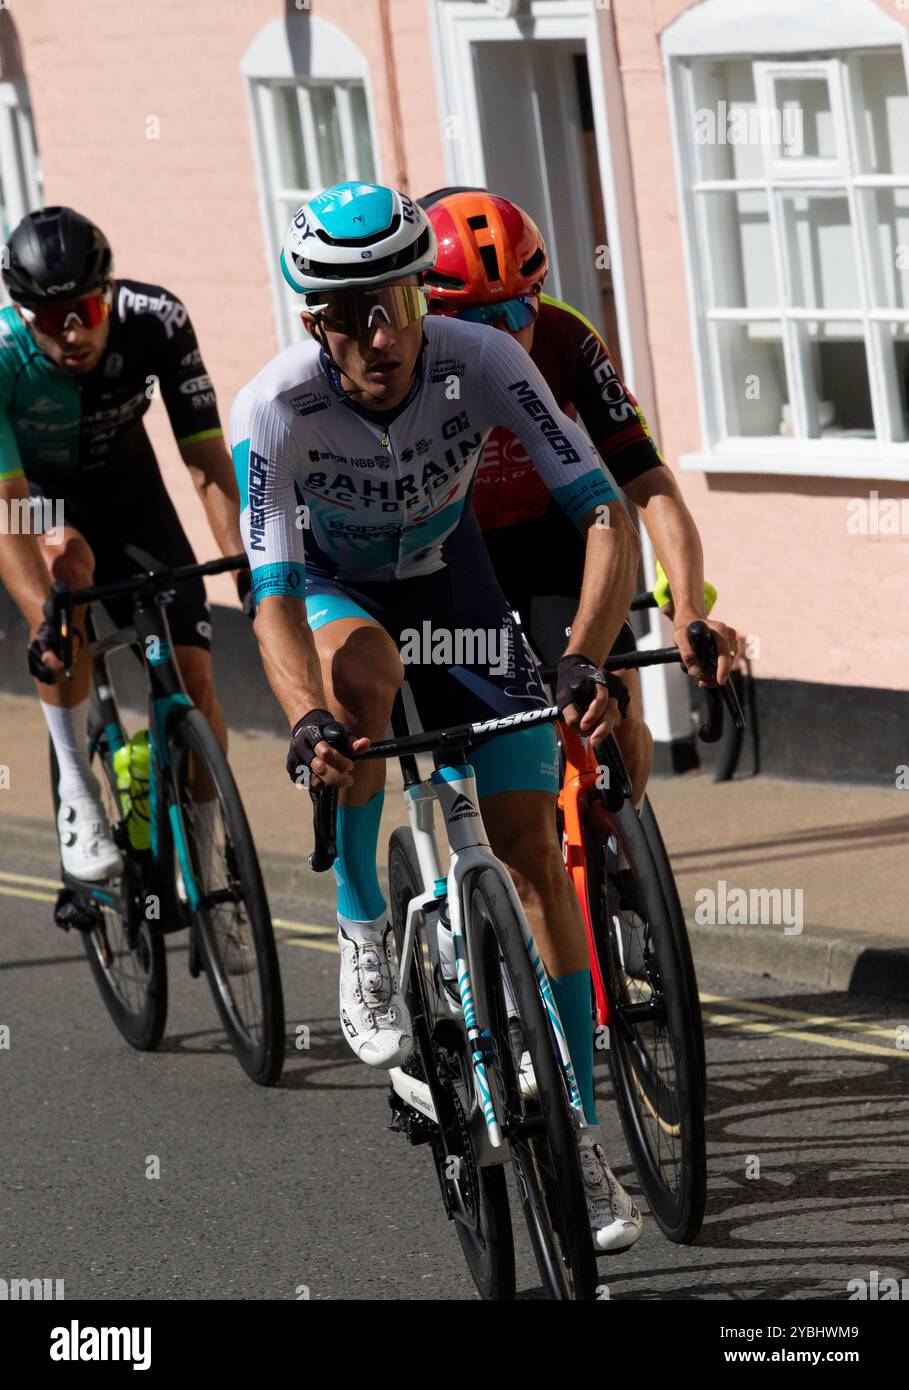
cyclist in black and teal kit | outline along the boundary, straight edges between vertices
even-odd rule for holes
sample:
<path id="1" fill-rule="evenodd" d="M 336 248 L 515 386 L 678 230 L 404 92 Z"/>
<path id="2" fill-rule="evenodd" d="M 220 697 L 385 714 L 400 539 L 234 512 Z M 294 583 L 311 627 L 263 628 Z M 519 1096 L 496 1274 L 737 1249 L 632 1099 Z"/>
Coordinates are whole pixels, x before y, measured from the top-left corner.
<path id="1" fill-rule="evenodd" d="M 80 879 L 98 880 L 117 872 L 120 863 L 86 758 L 90 666 L 85 642 L 78 643 L 73 679 L 61 681 L 61 663 L 41 611 L 53 576 L 77 587 L 117 580 L 140 568 L 124 551 L 126 544 L 141 547 L 167 566 L 193 563 L 193 553 L 166 489 L 142 419 L 159 388 L 183 459 L 189 468 L 220 550 L 226 555 L 240 552 L 239 498 L 222 434 L 215 398 L 185 306 L 162 287 L 113 277 L 112 252 L 103 232 L 70 208 L 52 207 L 27 215 L 11 234 L 3 277 L 13 305 L 0 311 L 0 495 L 7 516 L 19 519 L 0 538 L 0 577 L 30 625 L 29 662 L 60 765 L 60 840 L 64 867 Z M 189 692 L 224 741 L 227 737 L 212 685 L 210 617 L 201 580 L 181 588 L 168 611 L 176 656 Z M 129 603 L 108 607 L 116 623 L 129 621 Z"/>

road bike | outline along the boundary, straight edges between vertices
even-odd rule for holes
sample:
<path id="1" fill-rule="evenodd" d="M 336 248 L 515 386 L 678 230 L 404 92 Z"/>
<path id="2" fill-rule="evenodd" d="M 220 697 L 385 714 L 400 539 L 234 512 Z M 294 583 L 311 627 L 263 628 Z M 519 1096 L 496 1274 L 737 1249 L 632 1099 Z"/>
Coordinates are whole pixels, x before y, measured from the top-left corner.
<path id="1" fill-rule="evenodd" d="M 283 994 L 268 901 L 253 839 L 231 768 L 208 721 L 187 695 L 174 656 L 166 610 L 181 582 L 246 566 L 243 555 L 167 570 L 140 551 L 129 552 L 149 568 L 133 577 L 76 591 L 57 581 L 45 606 L 45 618 L 60 635 L 65 675 L 73 670 L 73 611 L 80 606 L 128 596 L 133 602 L 132 624 L 98 639 L 89 609 L 85 615 L 86 636 L 91 646 L 92 680 L 88 759 L 99 784 L 102 803 L 124 861 L 122 875 L 100 883 L 80 881 L 61 869 L 63 885 L 54 911 L 59 927 L 79 929 L 101 997 L 122 1036 L 139 1051 L 156 1049 L 164 1034 L 168 999 L 165 935 L 189 928 L 189 970 L 194 978 L 204 971 L 227 1037 L 244 1071 L 259 1085 L 274 1085 L 282 1070 L 285 1044 Z M 130 647 L 142 662 L 148 685 L 147 846 L 133 844 L 136 808 L 124 805 L 114 757 L 128 742 L 108 666 L 109 656 Z M 51 772 L 55 811 L 59 809 L 57 765 L 51 746 Z"/>
<path id="2" fill-rule="evenodd" d="M 406 1065 L 390 1070 L 392 1125 L 416 1144 L 430 1144 L 446 1213 L 453 1222 L 476 1287 L 485 1299 L 513 1298 L 516 1280 L 513 1235 L 504 1165 L 510 1160 L 544 1291 L 553 1300 L 583 1300 L 595 1298 L 597 1268 L 579 1162 L 577 1132 L 584 1122 L 581 1101 L 554 995 L 513 882 L 491 850 L 480 813 L 470 750 L 490 738 L 559 716 L 554 708 L 414 735 L 407 734 L 400 700 L 391 719 L 396 737 L 373 744 L 362 758 L 400 758 L 410 827 L 392 833 L 388 863 L 391 913 L 403 992 L 413 1020 L 415 1046 Z M 335 788 L 314 791 L 315 849 L 309 863 L 318 872 L 334 861 Z M 436 840 L 433 807 L 439 801 L 450 855 L 449 870 L 443 873 Z M 445 983 L 440 925 L 450 934 L 452 977 Z M 344 752 L 345 730 L 329 724 L 324 738 Z M 421 780 L 416 754 L 432 753 L 435 771 Z M 536 1082 L 532 1088 L 525 1082 L 530 1067 Z"/>
<path id="3" fill-rule="evenodd" d="M 639 813 L 632 804 L 630 783 L 617 742 L 611 735 L 597 750 L 562 721 L 557 726 L 561 748 L 562 778 L 558 804 L 564 860 L 578 898 L 587 928 L 593 982 L 597 1056 L 607 1058 L 612 1087 L 633 1165 L 653 1215 L 667 1239 L 692 1244 L 700 1230 L 706 1202 L 706 1146 L 705 1142 L 706 1058 L 698 988 L 686 924 L 670 863 L 652 807 L 646 797 Z M 698 732 L 704 742 L 714 742 L 721 735 L 724 705 L 737 725 L 743 718 L 733 689 L 706 687 L 707 715 Z M 603 666 L 613 671 L 679 661 L 676 646 L 654 651 L 615 653 Z M 716 653 L 707 624 L 693 623 L 687 631 L 704 671 L 716 671 Z"/>

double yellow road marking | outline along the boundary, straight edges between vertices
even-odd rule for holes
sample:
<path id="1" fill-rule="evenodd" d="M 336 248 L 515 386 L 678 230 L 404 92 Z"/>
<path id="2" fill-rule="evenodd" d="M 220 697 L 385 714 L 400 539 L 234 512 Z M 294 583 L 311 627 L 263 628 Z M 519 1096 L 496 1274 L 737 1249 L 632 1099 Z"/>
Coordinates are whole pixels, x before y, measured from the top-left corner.
<path id="1" fill-rule="evenodd" d="M 702 993 L 701 1000 L 706 1020 L 710 1025 L 735 1027 L 743 1031 L 788 1038 L 804 1043 L 853 1052 L 909 1061 L 909 1048 L 899 1047 L 906 1025 L 887 1026 L 824 1014 L 814 1014 L 768 1003 L 760 1003 Z M 272 923 L 279 933 L 278 944 L 318 950 L 337 954 L 336 927 L 306 923 L 275 917 Z M 0 895 L 38 901 L 55 902 L 59 880 L 0 871 Z M 861 1040 L 875 1037 L 885 1040 L 888 1045 Z M 833 1036 L 821 1029 L 860 1036 Z"/>

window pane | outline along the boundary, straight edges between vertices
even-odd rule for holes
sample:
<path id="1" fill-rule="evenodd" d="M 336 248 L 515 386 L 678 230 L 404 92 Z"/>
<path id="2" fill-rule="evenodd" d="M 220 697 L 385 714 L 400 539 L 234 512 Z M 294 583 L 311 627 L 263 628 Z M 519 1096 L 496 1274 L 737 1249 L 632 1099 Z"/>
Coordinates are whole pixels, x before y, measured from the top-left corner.
<path id="1" fill-rule="evenodd" d="M 909 324 L 903 323 L 890 325 L 890 331 L 892 336 L 896 360 L 896 365 L 900 389 L 904 428 L 904 437 L 909 434 Z"/>
<path id="2" fill-rule="evenodd" d="M 817 429 L 811 431 L 813 437 L 836 437 L 844 435 L 874 439 L 874 429 L 866 348 L 861 331 L 856 324 L 843 321 L 807 324 L 809 381 L 806 388 L 814 393 L 817 416 Z"/>
<path id="3" fill-rule="evenodd" d="M 855 310 L 861 306 L 856 262 L 857 254 L 850 217 L 848 200 L 845 194 L 835 193 L 831 195 L 782 192 L 778 194 L 783 217 L 785 254 L 788 260 L 794 307 Z"/>
<path id="4" fill-rule="evenodd" d="M 715 323 L 712 327 L 722 379 L 727 434 L 731 436 L 768 436 L 788 433 L 784 418 L 788 413 L 789 390 L 784 359 L 781 322 L 754 324 Z"/>
<path id="5" fill-rule="evenodd" d="M 345 180 L 346 176 L 335 92 L 333 87 L 323 86 L 313 86 L 310 90 L 312 109 L 318 145 L 320 168 L 323 187 Z"/>
<path id="6" fill-rule="evenodd" d="M 837 159 L 837 151 L 829 88 L 826 78 L 807 78 L 777 79 L 774 84 L 775 95 L 780 114 L 782 142 L 780 148 L 780 157 L 787 160 L 812 159 Z"/>
<path id="7" fill-rule="evenodd" d="M 354 133 L 356 166 L 355 177 L 367 181 L 374 181 L 375 177 L 370 131 L 364 87 L 355 84 L 350 89 L 351 115 Z"/>
<path id="8" fill-rule="evenodd" d="M 709 266 L 713 281 L 715 301 L 711 307 L 750 308 L 777 307 L 781 302 L 772 250 L 767 197 L 763 192 L 747 192 L 738 193 L 705 193 L 700 195 L 708 229 Z"/>
<path id="9" fill-rule="evenodd" d="M 296 86 L 280 85 L 272 88 L 276 132 L 278 140 L 278 155 L 280 175 L 284 187 L 304 190 L 309 187 L 308 169 L 298 103 Z"/>
<path id="10" fill-rule="evenodd" d="M 864 172 L 888 174 L 909 173 L 909 100 L 904 59 L 900 52 L 862 55 L 858 60 L 864 110 L 855 114 L 862 124 L 865 140 L 858 143 L 865 146 L 863 153 Z"/>
<path id="11" fill-rule="evenodd" d="M 862 195 L 869 200 L 870 224 L 876 230 L 877 244 L 873 249 L 872 282 L 874 286 L 874 302 L 877 307 L 908 309 L 909 305 L 909 189 L 883 189 Z"/>
<path id="12" fill-rule="evenodd" d="M 763 177 L 764 169 L 752 65 L 749 61 L 700 62 L 694 66 L 695 120 L 694 136 L 698 159 L 698 176 L 704 179 L 743 179 Z"/>

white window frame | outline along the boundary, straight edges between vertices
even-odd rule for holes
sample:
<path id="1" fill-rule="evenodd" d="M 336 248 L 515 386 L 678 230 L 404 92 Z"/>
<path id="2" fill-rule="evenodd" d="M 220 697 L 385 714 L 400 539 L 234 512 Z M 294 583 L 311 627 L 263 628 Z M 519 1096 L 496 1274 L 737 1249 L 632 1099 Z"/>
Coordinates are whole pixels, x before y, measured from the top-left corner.
<path id="1" fill-rule="evenodd" d="M 375 127 L 372 85 L 366 56 L 347 36 L 331 24 L 310 15 L 289 13 L 285 18 L 270 22 L 254 39 L 242 60 L 252 130 L 262 228 L 279 345 L 284 347 L 305 336 L 300 320 L 301 300 L 286 283 L 280 270 L 279 256 L 286 225 L 277 208 L 282 200 L 294 200 L 298 205 L 322 189 L 318 144 L 316 136 L 310 97 L 313 87 L 329 87 L 335 90 L 346 180 L 362 177 L 356 163 L 356 149 L 350 95 L 353 86 L 363 87 L 375 178 L 381 181 L 379 151 Z M 291 86 L 297 93 L 310 188 L 289 188 L 283 183 L 275 122 L 274 89 Z M 306 67 L 302 70 L 293 51 L 306 54 Z"/>
<path id="2" fill-rule="evenodd" d="M 861 247 L 867 247 L 872 233 L 862 189 L 909 187 L 909 175 L 869 175 L 858 172 L 855 148 L 846 142 L 849 129 L 843 100 L 856 102 L 856 56 L 877 49 L 900 50 L 909 75 L 909 32 L 871 0 L 770 0 L 703 0 L 663 31 L 662 42 L 682 212 L 682 227 L 703 438 L 702 451 L 681 456 L 680 467 L 691 470 L 909 480 L 909 451 L 892 353 L 883 349 L 887 323 L 909 322 L 909 311 L 874 307 L 868 273 L 873 258 L 858 255 L 860 305 L 855 310 L 792 310 L 787 299 L 767 310 L 710 309 L 705 291 L 705 269 L 698 192 L 765 191 L 772 223 L 781 186 L 818 193 L 837 187 L 849 199 L 851 228 Z M 866 344 L 869 384 L 875 421 L 888 429 L 891 437 L 877 440 L 723 435 L 724 391 L 711 322 L 783 321 L 783 345 L 797 432 L 803 433 L 810 424 L 802 379 L 804 346 L 800 321 L 843 321 L 853 317 L 861 323 Z M 698 173 L 694 141 L 682 133 L 691 131 L 695 100 L 695 64 L 712 59 L 744 60 L 754 64 L 757 107 L 772 97 L 772 83 L 780 78 L 828 76 L 838 151 L 848 150 L 849 170 L 840 169 L 837 160 L 770 160 L 763 180 L 703 180 Z M 783 233 L 779 227 L 772 227 L 777 257 Z M 787 265 L 777 265 L 780 278 Z"/>
<path id="3" fill-rule="evenodd" d="M 0 82 L 0 175 L 3 181 L 4 205 L 10 230 L 29 212 L 43 205 L 41 170 L 37 153 L 33 122 L 24 81 L 8 80 Z M 0 302 L 9 302 L 5 287 L 0 281 Z"/>

